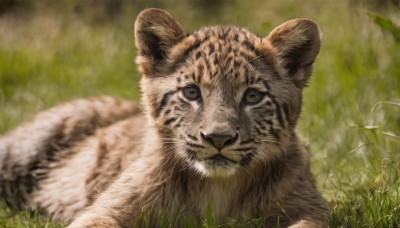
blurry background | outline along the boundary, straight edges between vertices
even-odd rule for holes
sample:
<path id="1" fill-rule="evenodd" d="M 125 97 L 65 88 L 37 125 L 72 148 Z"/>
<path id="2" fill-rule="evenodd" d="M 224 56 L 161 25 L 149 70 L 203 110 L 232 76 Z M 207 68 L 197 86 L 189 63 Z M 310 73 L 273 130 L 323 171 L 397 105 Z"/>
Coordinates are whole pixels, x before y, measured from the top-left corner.
<path id="1" fill-rule="evenodd" d="M 235 24 L 247 28 L 264 37 L 272 28 L 289 19 L 297 17 L 307 17 L 317 21 L 323 33 L 322 49 L 316 62 L 313 78 L 305 92 L 303 113 L 299 124 L 300 130 L 311 143 L 312 169 L 320 188 L 331 207 L 330 221 L 332 227 L 400 227 L 400 26 L 400 0 L 313 0 L 307 1 L 285 0 L 255 0 L 251 1 L 235 0 L 77 0 L 0 0 L 0 133 L 4 133 L 30 117 L 36 112 L 66 100 L 100 94 L 108 94 L 138 100 L 140 96 L 138 82 L 140 78 L 134 64 L 135 51 L 133 33 L 133 26 L 136 15 L 144 8 L 157 7 L 165 9 L 174 15 L 188 33 L 202 26 L 213 24 Z M 55 226 L 36 216 L 34 212 L 12 213 L 4 206 L 0 206 L 0 227 Z"/>

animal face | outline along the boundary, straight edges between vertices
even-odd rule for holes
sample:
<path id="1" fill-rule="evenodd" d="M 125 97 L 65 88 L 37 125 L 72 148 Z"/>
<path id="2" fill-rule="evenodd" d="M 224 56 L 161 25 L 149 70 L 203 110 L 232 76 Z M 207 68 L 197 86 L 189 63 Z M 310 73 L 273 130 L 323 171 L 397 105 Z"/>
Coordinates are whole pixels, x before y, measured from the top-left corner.
<path id="1" fill-rule="evenodd" d="M 204 28 L 189 35 L 184 34 L 181 28 L 172 17 L 161 11 L 158 20 L 140 14 L 136 26 L 136 35 L 139 54 L 137 61 L 144 76 L 142 82 L 145 102 L 155 125 L 164 138 L 164 142 L 172 145 L 170 150 L 186 160 L 189 166 L 207 176 L 229 176 L 239 172 L 249 172 L 260 164 L 264 164 L 282 155 L 300 113 L 301 105 L 301 92 L 311 72 L 311 66 L 319 48 L 319 30 L 310 20 L 288 22 L 274 30 L 268 37 L 261 38 L 242 28 L 217 26 Z"/>

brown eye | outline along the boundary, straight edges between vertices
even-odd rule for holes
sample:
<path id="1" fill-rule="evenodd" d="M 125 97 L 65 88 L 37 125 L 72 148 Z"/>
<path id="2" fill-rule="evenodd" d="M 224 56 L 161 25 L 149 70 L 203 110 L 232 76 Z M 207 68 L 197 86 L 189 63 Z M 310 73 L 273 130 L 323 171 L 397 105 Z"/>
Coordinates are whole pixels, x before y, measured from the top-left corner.
<path id="1" fill-rule="evenodd" d="M 247 104 L 254 104 L 258 103 L 262 100 L 264 96 L 262 92 L 256 89 L 249 89 L 245 92 L 244 99 Z"/>
<path id="2" fill-rule="evenodd" d="M 187 86 L 183 88 L 183 94 L 187 99 L 192 100 L 198 100 L 200 98 L 201 92 L 200 94 L 200 90 L 197 86 L 193 85 L 189 85 L 191 86 Z"/>

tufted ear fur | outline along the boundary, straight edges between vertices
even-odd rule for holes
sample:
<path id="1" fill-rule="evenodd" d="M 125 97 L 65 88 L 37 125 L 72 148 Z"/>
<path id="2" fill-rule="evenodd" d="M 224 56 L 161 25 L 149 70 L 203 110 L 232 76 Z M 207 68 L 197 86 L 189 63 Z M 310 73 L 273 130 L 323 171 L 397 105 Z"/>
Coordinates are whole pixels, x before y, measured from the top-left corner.
<path id="1" fill-rule="evenodd" d="M 292 79 L 297 87 L 302 88 L 306 85 L 312 71 L 312 66 L 315 59 L 319 52 L 320 46 L 320 31 L 316 23 L 308 19 L 295 19 L 284 23 L 273 30 L 267 37 L 269 43 L 277 57 L 277 68 L 280 74 Z"/>
<path id="2" fill-rule="evenodd" d="M 159 73 L 165 66 L 169 50 L 183 38 L 185 34 L 182 28 L 170 14 L 160 9 L 150 8 L 152 9 L 147 9 L 141 12 L 138 16 L 135 23 L 135 42 L 138 49 L 138 56 L 136 61 L 139 65 L 139 70 L 145 75 L 150 76 Z"/>

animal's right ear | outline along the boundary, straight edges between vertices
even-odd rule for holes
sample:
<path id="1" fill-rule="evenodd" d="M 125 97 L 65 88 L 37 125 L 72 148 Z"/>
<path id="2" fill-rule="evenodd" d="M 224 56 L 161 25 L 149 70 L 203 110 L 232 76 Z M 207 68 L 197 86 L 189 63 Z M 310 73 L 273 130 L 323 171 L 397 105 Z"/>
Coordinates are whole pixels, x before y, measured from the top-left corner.
<path id="1" fill-rule="evenodd" d="M 146 76 L 150 76 L 158 74 L 164 68 L 167 61 L 169 50 L 185 36 L 185 33 L 179 24 L 170 14 L 163 10 L 152 8 L 151 9 L 147 9 L 141 12 L 138 16 L 135 23 L 135 42 L 138 49 L 138 54 L 136 61 L 139 66 L 139 69 L 142 74 Z"/>

